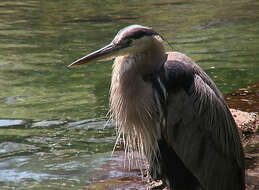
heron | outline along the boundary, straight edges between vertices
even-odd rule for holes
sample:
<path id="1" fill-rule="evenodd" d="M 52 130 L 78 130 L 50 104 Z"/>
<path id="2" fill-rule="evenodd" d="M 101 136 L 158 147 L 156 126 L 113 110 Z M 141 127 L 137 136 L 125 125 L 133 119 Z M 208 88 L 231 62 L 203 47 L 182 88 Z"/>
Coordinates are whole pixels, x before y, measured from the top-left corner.
<path id="1" fill-rule="evenodd" d="M 193 61 L 186 55 L 176 51 L 166 53 L 164 37 L 149 27 L 138 25 L 130 25 L 120 30 L 114 38 L 108 45 L 73 62 L 68 67 L 72 67 L 89 63 L 114 59 L 110 91 L 110 103 L 111 115 L 115 119 L 119 135 L 125 136 L 125 148 L 130 151 L 137 151 L 144 155 L 149 164 L 148 172 L 153 180 L 161 180 L 172 190 L 245 190 L 244 153 L 236 124 L 222 95 L 210 77 Z"/>

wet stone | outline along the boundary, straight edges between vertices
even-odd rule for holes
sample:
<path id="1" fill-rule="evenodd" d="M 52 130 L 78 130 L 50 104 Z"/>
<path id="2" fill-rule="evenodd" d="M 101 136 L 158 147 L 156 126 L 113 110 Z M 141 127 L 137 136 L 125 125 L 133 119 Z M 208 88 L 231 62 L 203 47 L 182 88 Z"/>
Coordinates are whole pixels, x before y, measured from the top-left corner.
<path id="1" fill-rule="evenodd" d="M 68 124 L 68 126 L 74 129 L 83 129 L 87 130 L 92 129 L 98 129 L 113 128 L 115 127 L 115 124 L 111 122 L 105 121 L 96 121 L 98 122 L 93 122 L 85 123 L 77 125 L 73 124 L 71 125 L 72 124 Z"/>
<path id="2" fill-rule="evenodd" d="M 73 122 L 68 123 L 68 127 L 72 127 L 77 126 L 84 124 L 97 122 L 102 121 L 104 120 L 101 118 L 91 118 L 93 119 L 88 119 L 79 121 Z"/>
<path id="3" fill-rule="evenodd" d="M 241 88 L 225 96 L 225 98 L 229 107 L 240 110 L 248 112 L 258 112 L 259 110 L 259 82 L 255 82 L 257 83 L 250 84 L 243 88 Z"/>
<path id="4" fill-rule="evenodd" d="M 38 128 L 45 127 L 52 127 L 62 125 L 67 123 L 66 121 L 54 120 L 50 121 L 44 121 L 33 123 L 31 127 L 33 128 L 36 127 L 40 127 Z"/>
<path id="5" fill-rule="evenodd" d="M 0 128 L 10 127 L 17 126 L 24 126 L 26 122 L 27 121 L 21 120 L 0 120 Z"/>

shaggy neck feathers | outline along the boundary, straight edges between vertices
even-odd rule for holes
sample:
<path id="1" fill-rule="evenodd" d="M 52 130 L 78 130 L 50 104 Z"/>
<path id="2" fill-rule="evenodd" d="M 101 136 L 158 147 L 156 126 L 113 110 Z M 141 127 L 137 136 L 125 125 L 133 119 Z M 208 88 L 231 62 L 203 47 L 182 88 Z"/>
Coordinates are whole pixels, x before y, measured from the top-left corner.
<path id="1" fill-rule="evenodd" d="M 110 93 L 110 103 L 112 118 L 115 119 L 117 125 L 118 139 L 120 136 L 124 137 L 125 151 L 130 154 L 134 151 L 138 151 L 141 154 L 146 156 L 149 161 L 153 152 L 157 152 L 158 148 L 157 142 L 161 136 L 159 115 L 157 113 L 158 109 L 153 96 L 153 92 L 152 83 L 143 80 L 143 76 L 156 71 L 160 68 L 163 62 L 162 61 L 158 62 L 156 58 L 151 55 L 157 55 L 157 57 L 165 57 L 160 55 L 165 53 L 159 48 L 153 48 L 152 51 L 146 51 L 133 55 L 117 57 L 114 63 Z M 158 53 L 153 51 L 159 49 Z"/>

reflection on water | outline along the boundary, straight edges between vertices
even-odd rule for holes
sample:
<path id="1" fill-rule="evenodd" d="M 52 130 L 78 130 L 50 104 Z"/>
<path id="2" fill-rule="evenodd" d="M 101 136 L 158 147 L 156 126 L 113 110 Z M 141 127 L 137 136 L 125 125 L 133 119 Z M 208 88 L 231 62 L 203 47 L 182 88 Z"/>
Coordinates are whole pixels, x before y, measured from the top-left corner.
<path id="1" fill-rule="evenodd" d="M 50 1 L 28 0 L 21 1 L 15 0 L 1 0 L 0 6 L 0 119 L 24 119 L 29 121 L 10 128 L 0 128 L 0 146 L 1 150 L 0 155 L 0 189 L 6 189 L 19 187 L 28 189 L 39 188 L 43 189 L 50 188 L 79 189 L 91 181 L 91 174 L 95 172 L 101 167 L 103 160 L 109 160 L 114 141 L 114 130 L 108 127 L 104 131 L 101 121 L 94 121 L 93 126 L 87 125 L 84 120 L 81 124 L 63 123 L 42 127 L 34 122 L 46 120 L 71 121 L 77 122 L 84 119 L 105 117 L 108 110 L 108 97 L 112 62 L 94 63 L 77 69 L 69 70 L 66 66 L 76 59 L 110 42 L 117 31 L 130 24 L 139 24 L 151 26 L 160 33 L 178 50 L 187 54 L 201 66 L 212 78 L 224 94 L 228 94 L 241 87 L 259 81 L 259 11 L 259 5 L 257 0 L 215 1 L 164 1 L 160 0 L 142 1 L 117 1 L 113 0 L 99 1 L 90 0 Z"/>

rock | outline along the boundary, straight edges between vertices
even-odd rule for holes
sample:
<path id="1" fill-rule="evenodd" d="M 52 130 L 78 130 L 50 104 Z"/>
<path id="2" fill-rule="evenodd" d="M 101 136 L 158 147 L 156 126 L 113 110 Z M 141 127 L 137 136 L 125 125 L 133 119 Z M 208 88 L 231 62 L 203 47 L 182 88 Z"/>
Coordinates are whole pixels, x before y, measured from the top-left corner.
<path id="1" fill-rule="evenodd" d="M 83 129 L 87 130 L 92 129 L 97 129 L 114 128 L 115 126 L 115 124 L 111 122 L 107 121 L 103 121 L 89 122 L 84 123 L 79 121 L 80 122 L 76 122 L 70 123 L 69 122 L 68 127 L 75 129 Z"/>
<path id="2" fill-rule="evenodd" d="M 236 122 L 239 129 L 244 133 L 255 133 L 259 126 L 259 121 L 258 114 L 257 114 L 253 112 L 249 113 L 234 109 L 230 109 L 231 112 L 235 121 Z"/>
<path id="3" fill-rule="evenodd" d="M 31 127 L 33 128 L 38 127 L 50 127 L 62 125 L 68 123 L 65 121 L 54 120 L 50 121 L 44 121 L 33 123 Z"/>
<path id="4" fill-rule="evenodd" d="M 68 123 L 68 127 L 72 127 L 77 126 L 88 123 L 93 123 L 94 122 L 101 121 L 101 119 L 99 118 L 91 118 L 93 119 L 88 119 L 75 122 Z"/>
<path id="5" fill-rule="evenodd" d="M 16 126 L 14 127 L 20 126 L 24 126 L 26 123 L 26 121 L 22 120 L 0 120 L 0 128 L 11 127 Z"/>
<path id="6" fill-rule="evenodd" d="M 257 131 L 253 138 L 250 141 L 245 150 L 246 154 L 246 160 L 248 164 L 246 164 L 246 174 L 247 190 L 255 190 L 259 189 L 259 131 Z"/>

